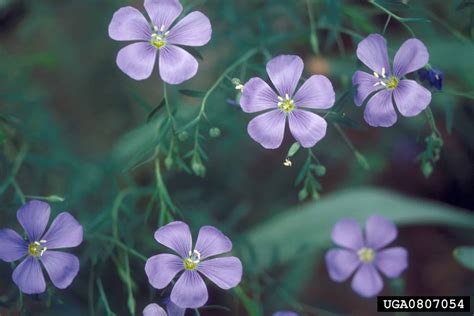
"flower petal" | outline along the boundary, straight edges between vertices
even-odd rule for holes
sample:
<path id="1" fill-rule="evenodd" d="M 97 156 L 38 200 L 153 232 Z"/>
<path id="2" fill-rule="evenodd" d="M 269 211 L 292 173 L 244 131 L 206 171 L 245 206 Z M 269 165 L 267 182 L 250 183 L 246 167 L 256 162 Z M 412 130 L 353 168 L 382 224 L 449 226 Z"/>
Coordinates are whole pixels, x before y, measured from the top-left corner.
<path id="1" fill-rule="evenodd" d="M 357 221 L 353 219 L 342 219 L 337 222 L 333 228 L 331 235 L 333 242 L 340 246 L 357 251 L 363 247 L 364 245 L 361 228 Z"/>
<path id="2" fill-rule="evenodd" d="M 392 247 L 377 252 L 375 260 L 375 264 L 379 270 L 383 272 L 386 276 L 390 278 L 394 278 L 399 277 L 402 272 L 407 268 L 408 264 L 408 254 L 406 249 L 402 247 Z"/>
<path id="3" fill-rule="evenodd" d="M 308 148 L 312 147 L 323 138 L 326 134 L 327 124 L 325 120 L 318 115 L 308 111 L 300 110 L 294 110 L 288 114 L 289 120 L 289 127 L 292 134 L 295 138 L 303 147 Z"/>
<path id="4" fill-rule="evenodd" d="M 28 244 L 19 234 L 14 231 L 10 229 L 0 229 L 0 259 L 7 262 L 12 262 L 17 260 L 21 258 L 26 255 L 27 255 L 28 251 Z"/>
<path id="5" fill-rule="evenodd" d="M 186 270 L 181 276 L 176 283 L 173 288 L 170 297 L 172 302 L 182 308 L 198 308 L 202 306 L 207 302 L 208 298 L 208 292 L 205 284 L 202 278 L 197 271 Z"/>
<path id="6" fill-rule="evenodd" d="M 384 87 L 376 84 L 380 81 L 374 76 L 365 72 L 360 71 L 356 71 L 352 78 L 352 85 L 357 86 L 354 98 L 354 100 L 357 106 L 361 106 L 366 98 L 372 93 L 376 91 L 380 90 Z"/>
<path id="7" fill-rule="evenodd" d="M 211 256 L 217 255 L 228 252 L 232 251 L 232 243 L 230 239 L 219 230 L 217 228 L 210 226 L 203 226 L 200 230 L 198 236 L 196 244 L 194 248 L 196 250 L 200 253 L 201 260 Z"/>
<path id="8" fill-rule="evenodd" d="M 223 289 L 228 289 L 232 288 L 236 286 L 241 282 L 243 270 L 241 261 L 237 258 L 232 256 L 233 257 L 224 257 L 207 260 L 201 262 L 198 267 L 198 271 L 203 274 L 218 286 Z"/>
<path id="9" fill-rule="evenodd" d="M 390 66 L 388 60 L 387 45 L 386 41 L 384 37 L 378 34 L 371 34 L 358 44 L 356 53 L 358 58 L 367 66 L 373 71 L 379 74 L 382 74 L 382 68 L 385 68 L 385 73 L 388 77 L 390 74 Z"/>
<path id="10" fill-rule="evenodd" d="M 295 104 L 299 107 L 304 107 L 318 109 L 327 109 L 333 106 L 335 99 L 335 93 L 332 85 L 328 78 L 322 75 L 314 75 L 307 79 L 297 92 L 294 98 Z"/>
<path id="11" fill-rule="evenodd" d="M 189 46 L 202 46 L 206 44 L 210 41 L 212 33 L 212 29 L 210 21 L 208 17 L 201 12 L 195 11 L 188 14 L 173 27 L 169 32 L 167 37 L 167 41 L 172 44 L 182 45 Z"/>
<path id="12" fill-rule="evenodd" d="M 46 240 L 45 246 L 49 249 L 68 248 L 77 246 L 81 244 L 83 240 L 83 228 L 73 216 L 70 213 L 64 212 L 59 214 L 54 220 L 46 233 L 42 238 L 42 239 Z"/>
<path id="13" fill-rule="evenodd" d="M 350 250 L 342 249 L 334 249 L 329 251 L 328 251 L 325 257 L 327 267 L 330 278 L 334 281 L 338 282 L 342 282 L 346 280 L 356 269 L 360 264 L 359 258 L 355 252 Z"/>
<path id="14" fill-rule="evenodd" d="M 293 55 L 280 55 L 270 60 L 267 64 L 266 69 L 269 76 L 275 87 L 281 96 L 283 97 L 287 94 L 292 97 L 303 71 L 304 64 L 301 58 L 297 56 Z"/>
<path id="15" fill-rule="evenodd" d="M 196 75 L 198 68 L 198 62 L 190 53 L 179 47 L 172 45 L 167 45 L 160 49 L 159 60 L 159 69 L 162 80 L 170 84 L 179 84 L 191 78 Z"/>
<path id="16" fill-rule="evenodd" d="M 182 308 L 178 306 L 175 304 L 170 300 L 166 306 L 167 310 L 168 316 L 184 316 L 186 311 L 186 308 Z"/>
<path id="17" fill-rule="evenodd" d="M 257 142 L 261 144 L 264 148 L 269 149 L 273 149 L 278 148 L 281 144 L 283 139 L 285 128 L 286 116 L 281 110 L 275 110 L 259 115 L 250 121 L 247 129 L 250 136 Z"/>
<path id="18" fill-rule="evenodd" d="M 127 6 L 119 9 L 115 12 L 109 25 L 109 36 L 113 39 L 119 41 L 125 41 L 140 40 L 149 41 L 151 37 L 150 25 L 141 12 L 131 6 Z"/>
<path id="19" fill-rule="evenodd" d="M 78 273 L 80 265 L 79 260 L 76 256 L 71 254 L 57 251 L 46 250 L 40 258 L 52 282 L 56 287 L 60 289 L 64 289 L 68 287 L 72 282 Z"/>
<path id="20" fill-rule="evenodd" d="M 409 117 L 418 115 L 422 111 L 428 106 L 431 101 L 431 92 L 413 80 L 401 80 L 398 85 L 394 92 L 394 99 L 398 109 L 403 116 Z"/>
<path id="21" fill-rule="evenodd" d="M 183 8 L 178 0 L 145 0 L 144 5 L 147 12 L 152 21 L 153 25 L 160 29 L 164 26 L 163 31 L 168 30 L 170 26 L 174 21 L 182 12 Z"/>
<path id="22" fill-rule="evenodd" d="M 176 275 L 178 273 L 184 269 L 183 260 L 177 256 L 172 254 L 160 254 L 152 257 L 147 260 L 145 267 L 145 271 L 148 277 L 150 283 L 154 288 L 158 289 L 162 289 L 166 287 Z"/>
<path id="23" fill-rule="evenodd" d="M 143 316 L 167 316 L 167 313 L 165 312 L 163 308 L 162 308 L 157 304 L 154 303 L 152 304 L 147 305 L 143 311 Z"/>
<path id="24" fill-rule="evenodd" d="M 117 57 L 116 62 L 119 68 L 126 74 L 130 77 L 135 80 L 143 80 L 148 78 L 151 74 L 155 64 L 156 59 L 157 49 L 153 47 L 150 43 L 146 42 L 140 42 L 138 43 L 131 44 L 121 49 L 118 53 Z"/>
<path id="25" fill-rule="evenodd" d="M 251 113 L 261 111 L 268 109 L 278 108 L 278 99 L 276 94 L 272 88 L 263 80 L 257 77 L 253 77 L 244 86 L 242 96 L 241 94 L 240 103 L 241 107 L 244 112 Z"/>
<path id="26" fill-rule="evenodd" d="M 403 43 L 397 52 L 394 59 L 394 75 L 400 78 L 406 74 L 417 70 L 423 67 L 428 63 L 429 59 L 429 54 L 427 49 L 425 45 L 418 39 L 413 38 L 409 39 Z"/>
<path id="27" fill-rule="evenodd" d="M 398 233 L 395 224 L 387 219 L 381 216 L 373 215 L 367 219 L 365 228 L 366 246 L 376 250 L 382 248 L 390 243 L 396 238 Z"/>
<path id="28" fill-rule="evenodd" d="M 174 221 L 160 228 L 155 232 L 154 236 L 157 241 L 163 245 L 173 250 L 183 258 L 186 258 L 189 254 L 191 250 L 192 246 L 192 240 L 191 233 L 189 227 L 186 223 L 179 221 Z"/>
<path id="29" fill-rule="evenodd" d="M 381 291 L 383 287 L 383 283 L 382 279 L 380 275 L 372 264 L 364 264 L 359 267 L 352 281 L 352 288 L 355 292 L 364 297 L 372 297 L 376 295 Z"/>
<path id="30" fill-rule="evenodd" d="M 46 285 L 45 281 L 41 267 L 37 258 L 29 256 L 15 268 L 12 277 L 15 284 L 19 287 L 20 291 L 26 294 L 38 294 L 43 293 L 46 289 Z"/>
<path id="31" fill-rule="evenodd" d="M 17 214 L 17 218 L 20 223 L 25 230 L 28 236 L 30 242 L 39 241 L 41 238 L 47 225 L 50 215 L 50 206 L 46 203 L 41 201 L 33 200 L 23 205 L 18 211 Z"/>
<path id="32" fill-rule="evenodd" d="M 272 316 L 300 316 L 296 313 L 291 311 L 277 311 L 279 312 L 275 312 Z"/>
<path id="33" fill-rule="evenodd" d="M 370 125 L 374 127 L 389 127 L 393 125 L 397 120 L 397 115 L 393 106 L 392 101 L 392 91 L 385 89 L 376 93 L 368 102 L 366 108 L 364 112 L 364 118 L 366 122 Z"/>

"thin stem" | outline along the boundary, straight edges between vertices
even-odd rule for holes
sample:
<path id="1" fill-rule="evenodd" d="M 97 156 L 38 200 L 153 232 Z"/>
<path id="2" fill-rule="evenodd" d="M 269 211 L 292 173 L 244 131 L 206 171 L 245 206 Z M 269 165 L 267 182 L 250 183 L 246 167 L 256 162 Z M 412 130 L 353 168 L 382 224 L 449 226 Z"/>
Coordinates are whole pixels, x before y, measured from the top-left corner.
<path id="1" fill-rule="evenodd" d="M 12 181 L 12 185 L 14 188 L 16 193 L 20 199 L 21 203 L 21 204 L 25 204 L 26 202 L 25 196 L 18 183 L 14 178 Z"/>
<path id="2" fill-rule="evenodd" d="M 387 18 L 386 22 L 383 29 L 382 34 L 385 35 L 387 29 L 392 16 L 390 15 L 388 15 Z"/>
<path id="3" fill-rule="evenodd" d="M 112 316 L 110 315 L 115 315 L 110 308 L 107 297 L 105 293 L 101 279 L 99 278 L 96 283 L 99 290 L 100 296 L 101 294 L 102 301 L 106 311 L 107 315 Z"/>
<path id="4" fill-rule="evenodd" d="M 313 12 L 311 4 L 311 0 L 307 0 L 306 2 L 310 26 L 310 42 L 315 54 L 319 54 L 319 48 L 316 31 L 316 26 Z M 314 43 L 311 42 L 315 41 L 314 42 Z"/>
<path id="5" fill-rule="evenodd" d="M 165 105 L 170 122 L 171 120 L 173 134 L 176 134 L 176 121 L 173 115 L 169 102 L 166 83 L 163 83 L 163 92 L 165 103 Z"/>
<path id="6" fill-rule="evenodd" d="M 430 107 L 427 107 L 424 111 L 427 117 L 427 120 L 433 133 L 438 136 L 441 137 L 441 134 L 438 128 L 437 127 L 433 114 Z"/>
<path id="7" fill-rule="evenodd" d="M 113 237 L 103 234 L 99 233 L 94 233 L 96 234 L 90 234 L 89 237 L 91 240 L 95 238 L 103 240 L 109 242 L 122 249 L 126 251 L 130 254 L 144 262 L 146 262 L 148 258 L 144 255 L 140 253 L 132 248 L 129 247 L 120 241 L 116 239 Z"/>
<path id="8" fill-rule="evenodd" d="M 373 5 L 386 13 L 401 23 L 413 37 L 416 37 L 414 32 L 409 25 L 406 24 L 403 20 L 403 18 L 393 13 L 389 10 L 387 9 L 383 6 L 379 4 L 374 0 L 369 0 L 369 4 L 370 3 Z"/>
<path id="9" fill-rule="evenodd" d="M 0 187 L 0 195 L 2 195 L 8 188 L 15 178 L 21 167 L 28 151 L 28 145 L 24 144 L 21 147 L 13 166 L 10 174 L 3 184 Z"/>

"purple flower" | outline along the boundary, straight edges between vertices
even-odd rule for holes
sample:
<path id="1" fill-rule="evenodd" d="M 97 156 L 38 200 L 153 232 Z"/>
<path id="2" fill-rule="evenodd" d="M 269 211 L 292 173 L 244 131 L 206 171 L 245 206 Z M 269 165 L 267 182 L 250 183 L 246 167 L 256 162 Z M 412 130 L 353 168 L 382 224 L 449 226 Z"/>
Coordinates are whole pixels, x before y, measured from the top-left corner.
<path id="1" fill-rule="evenodd" d="M 300 316 L 296 313 L 291 311 L 279 311 L 275 312 L 272 316 Z"/>
<path id="2" fill-rule="evenodd" d="M 331 82 L 323 75 L 313 75 L 295 92 L 297 86 L 303 71 L 304 65 L 300 57 L 292 55 L 281 55 L 269 61 L 266 68 L 269 76 L 276 89 L 277 93 L 262 79 L 255 77 L 249 80 L 244 86 L 240 102 L 243 112 L 251 113 L 269 110 L 251 120 L 248 126 L 248 132 L 251 137 L 267 149 L 275 149 L 281 145 L 285 130 L 286 120 L 288 117 L 290 132 L 303 147 L 312 147 L 325 136 L 327 124 L 323 118 L 307 110 L 310 109 L 328 109 L 334 104 L 335 94 Z"/>
<path id="3" fill-rule="evenodd" d="M 380 270 L 387 278 L 394 278 L 399 276 L 407 267 L 407 252 L 405 248 L 397 247 L 382 249 L 397 237 L 397 228 L 393 223 L 381 216 L 370 216 L 367 220 L 365 230 L 365 239 L 359 225 L 354 219 L 341 219 L 334 227 L 332 233 L 332 239 L 335 243 L 343 248 L 335 249 L 328 251 L 326 255 L 326 264 L 328 269 L 329 275 L 333 281 L 342 282 L 348 279 L 356 270 L 352 283 L 352 289 L 360 295 L 364 297 L 372 297 L 379 293 L 383 287 L 383 282 L 378 270 Z"/>
<path id="4" fill-rule="evenodd" d="M 402 78 L 407 74 L 415 71 L 426 65 L 429 59 L 429 55 L 425 46 L 420 40 L 413 38 L 404 42 L 397 52 L 393 64 L 393 74 L 388 60 L 386 40 L 380 34 L 371 34 L 358 44 L 357 55 L 360 60 L 374 72 L 371 74 L 357 70 L 352 79 L 352 83 L 357 86 L 355 97 L 356 106 L 361 106 L 366 98 L 370 96 L 364 114 L 364 118 L 369 125 L 376 127 L 391 127 L 397 120 L 397 115 L 394 109 L 393 100 L 402 116 L 409 117 L 416 116 L 427 107 L 431 100 L 431 93 L 415 81 Z"/>
<path id="5" fill-rule="evenodd" d="M 76 256 L 66 253 L 52 250 L 79 246 L 83 239 L 83 228 L 69 213 L 65 212 L 59 214 L 52 223 L 48 231 L 44 233 L 50 217 L 50 207 L 47 203 L 33 200 L 22 206 L 17 213 L 17 219 L 26 232 L 26 240 L 14 231 L 10 229 L 0 229 L 0 259 L 7 262 L 12 262 L 27 256 L 15 269 L 13 273 L 13 280 L 22 292 L 28 294 L 37 294 L 42 293 L 47 289 L 40 262 L 43 264 L 52 282 L 57 288 L 64 289 L 70 285 L 79 271 L 79 261 Z"/>
<path id="6" fill-rule="evenodd" d="M 436 68 L 433 68 L 435 67 L 427 69 L 423 68 L 419 70 L 418 71 L 418 75 L 420 80 L 424 81 L 432 87 L 436 88 L 439 92 L 440 90 L 441 92 L 444 78 L 444 73 L 440 70 Z"/>
<path id="7" fill-rule="evenodd" d="M 152 304 L 147 305 L 145 309 L 143 311 L 143 316 L 184 316 L 186 310 L 185 308 L 181 308 L 170 301 L 167 305 L 166 303 L 167 312 L 164 311 L 159 305 L 154 303 Z"/>
<path id="8" fill-rule="evenodd" d="M 196 11 L 190 13 L 172 27 L 170 27 L 183 10 L 182 6 L 178 0 L 145 0 L 144 6 L 152 22 L 148 22 L 141 12 L 130 6 L 124 7 L 116 11 L 109 26 L 109 36 L 113 39 L 119 41 L 139 41 L 125 47 L 119 51 L 116 62 L 119 68 L 133 79 L 138 80 L 147 79 L 151 74 L 155 64 L 157 53 L 159 57 L 159 68 L 161 79 L 170 84 L 179 84 L 191 78 L 198 72 L 198 62 L 191 54 L 176 45 L 193 46 L 202 46 L 209 42 L 212 31 L 210 21 L 203 13 Z"/>
<path id="9" fill-rule="evenodd" d="M 175 221 L 160 228 L 156 231 L 154 237 L 161 244 L 175 251 L 179 255 L 169 254 L 159 254 L 148 259 L 145 268 L 150 284 L 157 289 L 163 289 L 173 280 L 178 273 L 184 271 L 178 279 L 173 288 L 170 297 L 172 302 L 183 308 L 198 308 L 204 305 L 208 299 L 207 289 L 201 274 L 208 278 L 222 289 L 229 289 L 238 285 L 242 277 L 242 265 L 239 259 L 235 257 L 226 257 L 210 258 L 218 255 L 232 251 L 232 241 L 217 229 L 211 226 L 204 226 L 200 229 L 196 244 L 193 251 L 191 234 L 187 224 L 179 221 Z"/>

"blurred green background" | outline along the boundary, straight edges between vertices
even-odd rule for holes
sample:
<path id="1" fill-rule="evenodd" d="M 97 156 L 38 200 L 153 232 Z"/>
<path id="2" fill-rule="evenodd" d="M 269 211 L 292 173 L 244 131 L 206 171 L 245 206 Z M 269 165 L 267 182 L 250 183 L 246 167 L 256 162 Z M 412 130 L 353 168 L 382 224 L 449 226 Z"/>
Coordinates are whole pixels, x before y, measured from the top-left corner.
<path id="1" fill-rule="evenodd" d="M 173 138 L 166 111 L 160 105 L 164 88 L 156 70 L 147 81 L 135 82 L 122 73 L 115 64 L 116 52 L 125 45 L 109 39 L 107 29 L 114 11 L 129 4 L 143 11 L 143 1 L 103 0 L 0 0 L 0 227 L 19 228 L 15 213 L 24 200 L 35 196 L 48 197 L 55 213 L 67 209 L 85 226 L 85 241 L 74 251 L 81 258 L 81 270 L 71 287 L 63 291 L 51 288 L 44 296 L 21 297 L 11 279 L 12 266 L 0 263 L 0 314 L 49 315 L 119 315 L 140 314 L 148 303 L 162 301 L 170 292 L 151 289 L 144 272 L 144 259 L 163 250 L 152 238 L 157 226 L 175 218 L 187 221 L 195 233 L 203 225 L 214 225 L 231 237 L 236 254 L 243 260 L 245 275 L 239 289 L 227 292 L 210 285 L 210 307 L 199 310 L 202 315 L 269 315 L 279 309 L 292 309 L 303 315 L 375 315 L 375 299 L 362 299 L 352 292 L 348 283 L 336 284 L 329 279 L 323 259 L 324 251 L 331 246 L 330 230 L 341 217 L 356 217 L 362 224 L 370 214 L 381 214 L 401 224 L 396 244 L 409 248 L 409 267 L 401 279 L 385 283 L 383 295 L 474 295 L 474 273 L 456 261 L 452 254 L 455 247 L 474 244 L 474 124 L 474 3 L 470 1 L 400 1 L 284 0 L 234 0 L 182 1 L 186 11 L 199 10 L 208 15 L 214 28 L 211 42 L 198 50 L 202 58 L 198 75 L 181 86 L 168 86 L 169 103 L 181 132 Z M 339 100 L 329 116 L 328 134 L 313 150 L 318 166 L 324 165 L 326 173 L 305 170 L 308 153 L 301 148 L 292 158 L 292 167 L 282 166 L 293 140 L 288 134 L 280 150 L 265 150 L 247 135 L 246 126 L 253 115 L 244 114 L 234 102 L 238 96 L 230 79 L 237 77 L 243 82 L 254 76 L 265 77 L 265 64 L 271 57 L 281 54 L 297 54 L 305 60 L 305 75 L 317 73 L 330 77 Z M 439 159 L 426 139 L 434 132 L 425 113 L 413 118 L 401 118 L 392 128 L 370 128 L 363 120 L 363 111 L 352 102 L 351 76 L 360 66 L 355 55 L 356 43 L 372 32 L 382 33 L 389 14 L 393 14 L 385 30 L 391 57 L 402 42 L 411 37 L 406 25 L 428 46 L 431 65 L 442 70 L 445 76 L 443 91 L 434 91 L 431 107 L 443 144 Z M 189 127 L 201 108 L 203 94 L 216 84 L 206 103 L 206 118 Z M 300 172 L 311 179 L 294 185 Z M 251 57 L 231 68 L 234 62 L 253 51 Z M 210 135 L 211 128 L 219 128 L 221 136 Z M 423 152 L 428 161 L 416 160 Z"/>

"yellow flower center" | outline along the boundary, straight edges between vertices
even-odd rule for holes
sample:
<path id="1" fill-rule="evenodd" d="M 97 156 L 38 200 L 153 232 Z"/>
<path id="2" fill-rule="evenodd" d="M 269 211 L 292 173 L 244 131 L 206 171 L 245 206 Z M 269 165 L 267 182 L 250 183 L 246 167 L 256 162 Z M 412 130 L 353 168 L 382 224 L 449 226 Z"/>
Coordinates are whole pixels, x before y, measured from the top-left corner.
<path id="1" fill-rule="evenodd" d="M 357 253 L 359 257 L 360 260 L 365 263 L 368 263 L 372 262 L 375 258 L 375 251 L 373 250 L 374 249 L 362 247 Z"/>
<path id="2" fill-rule="evenodd" d="M 153 33 L 152 36 L 151 41 L 150 41 L 153 46 L 158 49 L 159 49 L 166 45 L 167 42 L 166 41 L 164 36 Z"/>
<path id="3" fill-rule="evenodd" d="M 393 76 L 391 77 L 387 80 L 386 85 L 388 89 L 395 89 L 398 85 L 399 81 L 399 79 Z"/>
<path id="4" fill-rule="evenodd" d="M 277 104 L 280 109 L 287 113 L 291 112 L 296 106 L 293 99 L 290 98 L 288 94 L 286 94 L 284 98 L 280 96 L 278 96 L 279 101 L 278 104 Z"/>
<path id="5" fill-rule="evenodd" d="M 373 73 L 375 78 L 380 79 L 373 85 L 376 86 L 381 85 L 388 89 L 392 90 L 396 88 L 398 86 L 399 80 L 398 78 L 394 76 L 388 77 L 386 76 L 386 72 L 384 67 L 383 66 L 380 74 L 376 72 Z"/>
<path id="6" fill-rule="evenodd" d="M 47 249 L 47 247 L 42 247 L 42 244 L 47 242 L 45 241 L 47 240 L 42 240 L 38 242 L 38 241 L 33 242 L 28 245 L 28 254 L 35 257 L 42 256 Z"/>
<path id="7" fill-rule="evenodd" d="M 199 264 L 201 255 L 200 254 L 197 250 L 192 251 L 194 252 L 189 251 L 189 256 L 183 260 L 183 264 L 185 269 L 188 270 L 196 270 Z"/>

